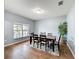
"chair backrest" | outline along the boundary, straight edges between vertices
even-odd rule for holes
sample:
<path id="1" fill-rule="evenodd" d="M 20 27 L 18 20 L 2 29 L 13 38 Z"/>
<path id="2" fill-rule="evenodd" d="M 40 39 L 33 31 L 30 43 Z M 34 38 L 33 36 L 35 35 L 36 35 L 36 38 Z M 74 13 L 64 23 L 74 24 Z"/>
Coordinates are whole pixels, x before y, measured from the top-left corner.
<path id="1" fill-rule="evenodd" d="M 46 39 L 46 35 L 40 35 L 40 41 L 44 41 L 45 43 Z"/>
<path id="2" fill-rule="evenodd" d="M 53 36 L 52 33 L 47 33 L 47 36 Z"/>
<path id="3" fill-rule="evenodd" d="M 33 38 L 34 40 L 38 40 L 38 35 L 37 34 L 33 34 Z"/>
<path id="4" fill-rule="evenodd" d="M 32 32 L 31 35 L 32 37 L 34 34 L 34 32 Z"/>
<path id="5" fill-rule="evenodd" d="M 58 41 L 58 45 L 60 43 L 61 35 L 60 34 Z"/>
<path id="6" fill-rule="evenodd" d="M 40 32 L 40 35 L 46 35 L 46 32 Z"/>

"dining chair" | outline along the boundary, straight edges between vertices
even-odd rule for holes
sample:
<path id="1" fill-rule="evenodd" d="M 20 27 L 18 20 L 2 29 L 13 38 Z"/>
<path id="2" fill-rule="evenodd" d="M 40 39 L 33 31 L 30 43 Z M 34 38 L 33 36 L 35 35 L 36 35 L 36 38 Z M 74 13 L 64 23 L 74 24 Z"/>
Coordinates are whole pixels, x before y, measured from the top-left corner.
<path id="1" fill-rule="evenodd" d="M 47 33 L 48 38 L 49 37 L 52 37 L 53 36 L 52 33 Z M 51 47 L 49 45 L 54 42 L 50 41 L 49 42 L 48 48 L 49 47 Z"/>
<path id="2" fill-rule="evenodd" d="M 36 34 L 34 34 L 33 39 L 33 45 L 34 47 L 35 43 L 37 44 L 37 48 L 38 48 L 39 42 L 38 35 Z"/>
<path id="3" fill-rule="evenodd" d="M 57 46 L 59 51 L 60 51 L 60 43 L 61 35 L 60 35 L 57 42 L 56 40 L 54 45 Z"/>
<path id="4" fill-rule="evenodd" d="M 46 52 L 46 48 L 48 44 L 46 37 L 46 35 L 40 35 L 40 48 L 41 50 L 41 46 L 45 46 L 45 50 Z"/>

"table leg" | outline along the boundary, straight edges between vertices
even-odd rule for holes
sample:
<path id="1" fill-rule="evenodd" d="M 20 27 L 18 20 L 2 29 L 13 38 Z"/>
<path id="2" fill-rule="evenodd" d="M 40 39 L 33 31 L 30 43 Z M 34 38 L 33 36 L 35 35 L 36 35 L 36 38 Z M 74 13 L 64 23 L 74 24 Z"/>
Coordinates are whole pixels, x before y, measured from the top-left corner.
<path id="1" fill-rule="evenodd" d="M 54 39 L 53 41 L 53 53 L 54 51 Z"/>
<path id="2" fill-rule="evenodd" d="M 30 45 L 32 42 L 32 37 L 30 35 Z"/>

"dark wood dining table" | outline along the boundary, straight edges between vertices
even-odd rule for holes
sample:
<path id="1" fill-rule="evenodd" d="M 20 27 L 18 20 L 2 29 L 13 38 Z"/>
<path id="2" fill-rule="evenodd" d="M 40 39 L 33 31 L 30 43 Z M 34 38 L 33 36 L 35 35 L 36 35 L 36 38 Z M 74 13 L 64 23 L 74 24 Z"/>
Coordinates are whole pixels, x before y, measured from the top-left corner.
<path id="1" fill-rule="evenodd" d="M 47 41 L 52 42 L 53 42 L 53 47 L 52 45 L 53 49 L 53 53 L 54 51 L 54 45 L 56 40 L 56 36 L 46 36 Z M 32 38 L 34 37 L 30 36 L 30 45 L 32 42 Z M 40 36 L 37 37 L 40 38 Z"/>

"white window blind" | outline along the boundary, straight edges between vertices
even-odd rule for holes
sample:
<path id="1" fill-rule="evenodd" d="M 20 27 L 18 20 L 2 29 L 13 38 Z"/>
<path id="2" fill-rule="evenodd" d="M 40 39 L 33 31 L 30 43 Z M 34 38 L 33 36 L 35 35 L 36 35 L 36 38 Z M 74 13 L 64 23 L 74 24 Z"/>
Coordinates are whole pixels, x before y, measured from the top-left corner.
<path id="1" fill-rule="evenodd" d="M 29 25 L 27 24 L 14 24 L 14 38 L 18 38 L 25 37 L 29 35 Z"/>

